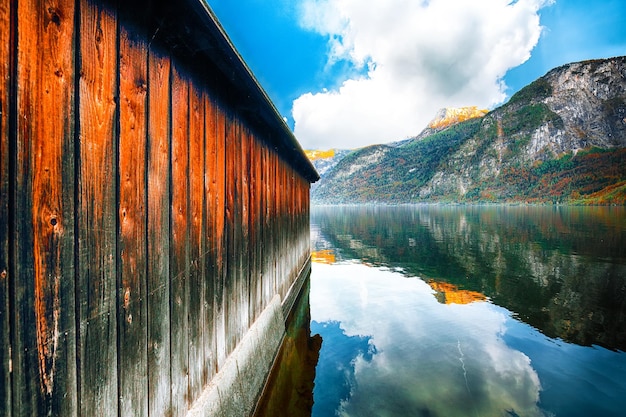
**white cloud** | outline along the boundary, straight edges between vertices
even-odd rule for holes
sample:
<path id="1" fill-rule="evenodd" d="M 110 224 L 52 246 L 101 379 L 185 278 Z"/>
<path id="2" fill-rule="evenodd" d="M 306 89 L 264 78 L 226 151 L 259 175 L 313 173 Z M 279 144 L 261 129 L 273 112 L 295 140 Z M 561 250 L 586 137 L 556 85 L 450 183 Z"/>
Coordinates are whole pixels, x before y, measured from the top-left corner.
<path id="1" fill-rule="evenodd" d="M 329 66 L 340 60 L 347 60 L 364 70 L 362 77 L 348 79 L 336 90 L 304 94 L 293 102 L 296 136 L 305 148 L 350 148 L 398 140 L 418 134 L 440 108 L 472 105 L 492 107 L 505 99 L 505 87 L 502 78 L 509 69 L 521 64 L 527 60 L 541 33 L 538 10 L 553 0 L 482 0 L 478 1 L 456 0 L 369 0 L 366 4 L 361 0 L 303 0 L 300 22 L 303 27 L 329 37 Z"/>

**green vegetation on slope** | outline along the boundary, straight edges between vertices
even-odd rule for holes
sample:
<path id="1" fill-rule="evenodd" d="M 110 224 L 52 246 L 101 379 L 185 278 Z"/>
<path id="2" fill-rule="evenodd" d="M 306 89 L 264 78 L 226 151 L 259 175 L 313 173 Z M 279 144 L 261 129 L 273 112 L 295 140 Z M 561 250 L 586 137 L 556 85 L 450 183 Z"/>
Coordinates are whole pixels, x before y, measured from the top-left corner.
<path id="1" fill-rule="evenodd" d="M 316 191 L 314 198 L 318 201 L 329 203 L 401 202 L 413 201 L 417 198 L 415 191 L 429 182 L 448 157 L 456 152 L 465 141 L 478 132 L 482 118 L 465 121 L 424 139 L 414 141 L 398 148 L 391 148 L 381 145 L 364 148 L 353 152 L 346 156 L 334 169 L 339 172 L 357 164 L 361 160 L 378 151 L 384 151 L 384 155 L 367 169 L 355 171 L 350 177 L 335 182 L 332 175 Z"/>
<path id="2" fill-rule="evenodd" d="M 510 202 L 587 204 L 616 204 L 623 205 L 626 201 L 625 185 L 626 171 L 626 149 L 607 150 L 595 148 L 573 154 L 569 152 L 559 158 L 536 163 L 533 167 L 517 166 L 510 166 L 502 170 L 499 176 L 482 182 L 464 196 L 464 202 L 493 202 L 497 201 Z"/>
<path id="3" fill-rule="evenodd" d="M 456 124 L 442 130 L 424 130 L 416 139 L 400 142 L 395 146 L 377 145 L 353 151 L 330 170 L 313 190 L 312 197 L 316 203 L 367 203 L 466 202 L 600 204 L 626 204 L 626 86 L 623 75 L 626 62 L 623 58 L 576 63 L 556 68 L 519 91 L 508 102 L 484 116 Z"/>

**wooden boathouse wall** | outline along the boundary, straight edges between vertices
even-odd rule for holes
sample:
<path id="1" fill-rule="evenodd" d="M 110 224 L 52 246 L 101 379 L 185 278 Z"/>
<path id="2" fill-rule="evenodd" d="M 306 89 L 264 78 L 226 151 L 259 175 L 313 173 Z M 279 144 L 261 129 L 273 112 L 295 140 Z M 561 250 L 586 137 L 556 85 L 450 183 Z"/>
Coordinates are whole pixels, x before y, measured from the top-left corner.
<path id="1" fill-rule="evenodd" d="M 189 409 L 275 294 L 283 298 L 309 258 L 309 186 L 318 176 L 284 122 L 202 0 L 161 1 L 37 0 L 3 0 L 0 4 L 0 335 L 0 416 L 182 416 Z"/>

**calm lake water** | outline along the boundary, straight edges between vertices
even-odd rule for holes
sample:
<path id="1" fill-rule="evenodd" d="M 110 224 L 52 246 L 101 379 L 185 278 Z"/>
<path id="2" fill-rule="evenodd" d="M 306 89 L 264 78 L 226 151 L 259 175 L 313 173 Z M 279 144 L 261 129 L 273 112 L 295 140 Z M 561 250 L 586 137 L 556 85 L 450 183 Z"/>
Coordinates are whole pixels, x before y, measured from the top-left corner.
<path id="1" fill-rule="evenodd" d="M 622 208 L 431 206 L 369 207 L 314 207 L 310 218 L 314 261 L 310 281 L 294 319 L 278 370 L 258 415 L 371 416 L 626 416 L 626 210 Z"/>

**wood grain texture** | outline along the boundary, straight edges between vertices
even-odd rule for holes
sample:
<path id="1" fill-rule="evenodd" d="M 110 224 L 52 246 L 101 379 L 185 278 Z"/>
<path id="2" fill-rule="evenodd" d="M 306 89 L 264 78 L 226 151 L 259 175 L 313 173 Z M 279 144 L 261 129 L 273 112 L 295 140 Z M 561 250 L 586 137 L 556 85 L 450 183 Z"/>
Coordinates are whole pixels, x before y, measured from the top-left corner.
<path id="1" fill-rule="evenodd" d="M 214 233 L 216 268 L 214 276 L 214 289 L 215 299 L 214 312 L 216 347 L 216 371 L 223 364 L 227 357 L 226 336 L 226 292 L 227 284 L 226 272 L 228 268 L 227 249 L 227 218 L 228 196 L 227 192 L 226 127 L 226 116 L 222 108 L 216 107 L 216 126 L 215 147 L 216 151 L 214 176 L 215 180 L 215 197 L 212 203 L 215 216 L 215 226 Z"/>
<path id="2" fill-rule="evenodd" d="M 115 160 L 116 149 L 117 85 L 117 21 L 116 10 L 84 0 L 80 5 L 80 45 L 79 113 L 80 127 L 78 148 L 80 153 L 78 203 L 77 211 L 78 233 L 80 337 L 81 414 L 88 414 L 96 410 L 102 410 L 99 414 L 105 416 L 117 416 L 118 397 L 116 268 L 117 246 L 117 208 L 115 179 L 117 175 Z"/>
<path id="3" fill-rule="evenodd" d="M 226 267 L 223 291 L 225 314 L 225 339 L 226 354 L 229 354 L 234 349 L 237 338 L 237 308 L 235 299 L 237 270 L 236 235 L 235 225 L 236 221 L 236 195 L 237 191 L 236 176 L 236 161 L 238 154 L 236 140 L 236 123 L 231 116 L 226 119 L 225 154 L 225 188 L 226 198 L 225 202 L 226 210 L 225 228 L 226 250 Z"/>
<path id="4" fill-rule="evenodd" d="M 251 259 L 250 282 L 250 306 L 252 313 L 250 318 L 251 322 L 255 321 L 261 312 L 263 303 L 261 285 L 261 268 L 260 249 L 261 245 L 260 222 L 260 192 L 261 188 L 260 167 L 261 162 L 260 157 L 260 147 L 258 139 L 253 136 L 251 140 L 250 160 L 251 174 L 251 180 L 249 189 L 250 195 L 250 219 L 249 223 L 250 233 L 250 244 L 251 250 L 249 251 Z"/>
<path id="5" fill-rule="evenodd" d="M 148 387 L 145 381 L 148 373 L 147 362 L 147 184 L 146 176 L 147 146 L 147 90 L 148 76 L 147 72 L 148 50 L 144 34 L 120 25 L 120 35 L 119 68 L 120 73 L 119 148 L 118 166 L 119 174 L 119 207 L 118 211 L 119 231 L 119 289 L 120 299 L 118 305 L 119 343 L 119 362 L 120 416 L 148 416 Z M 133 9 L 124 12 L 129 14 Z M 124 18 L 131 19 L 132 15 Z"/>
<path id="6" fill-rule="evenodd" d="M 283 297 L 308 250 L 308 184 L 280 155 L 272 130 L 265 132 L 220 82 L 230 82 L 212 68 L 200 68 L 179 50 L 188 46 L 175 26 L 154 20 L 167 9 L 160 2 L 91 0 L 13 0 L 0 3 L 0 330 L 5 337 L 0 345 L 0 416 L 63 415 L 183 416 L 278 291 Z"/>
<path id="7" fill-rule="evenodd" d="M 262 254 L 264 262 L 263 273 L 263 298 L 266 299 L 273 293 L 272 280 L 273 263 L 272 258 L 271 233 L 270 224 L 271 226 L 271 196 L 270 191 L 271 153 L 267 146 L 263 146 L 263 192 L 264 196 L 263 207 L 263 249 Z"/>
<path id="8" fill-rule="evenodd" d="M 149 415 L 168 415 L 171 411 L 170 362 L 170 289 L 169 281 L 170 271 L 169 255 L 170 217 L 170 146 L 171 142 L 170 83 L 170 60 L 163 52 L 155 48 L 149 48 L 148 111 L 147 191 L 148 195 L 147 218 L 147 234 L 148 252 L 147 259 L 148 325 L 148 387 Z"/>
<path id="9" fill-rule="evenodd" d="M 216 296 L 216 289 L 221 271 L 218 258 L 218 249 L 221 245 L 219 236 L 217 232 L 217 218 L 220 214 L 217 208 L 218 179 L 217 166 L 217 104 L 211 100 L 210 96 L 207 91 L 203 96 L 204 107 L 205 137 L 205 143 L 204 147 L 205 157 L 204 193 L 205 197 L 204 206 L 204 214 L 205 220 L 204 225 L 205 245 L 206 255 L 204 259 L 205 271 L 204 279 L 205 283 L 204 302 L 205 306 L 204 315 L 204 330 L 205 334 L 204 349 L 205 374 L 203 378 L 204 384 L 211 380 L 217 369 Z"/>
<path id="10" fill-rule="evenodd" d="M 217 264 L 216 209 L 215 207 L 216 191 L 216 143 L 216 104 L 212 102 L 209 94 L 206 90 L 202 95 L 201 99 L 204 106 L 204 166 L 203 189 L 204 200 L 202 209 L 204 221 L 202 233 L 204 237 L 204 255 L 203 259 L 204 271 L 202 278 L 204 282 L 204 292 L 201 297 L 204 305 L 203 316 L 203 371 L 202 382 L 204 386 L 211 380 L 215 373 L 217 364 L 216 359 L 215 300 L 215 290 L 218 269 Z"/>
<path id="11" fill-rule="evenodd" d="M 9 282 L 13 277 L 9 273 L 9 214 L 10 177 L 9 115 L 11 95 L 11 23 L 12 5 L 7 1 L 0 3 L 0 332 L 3 336 L 0 342 L 0 417 L 9 416 L 11 409 L 11 356 Z"/>
<path id="12" fill-rule="evenodd" d="M 170 330 L 171 338 L 171 368 L 172 416 L 183 416 L 187 408 L 189 365 L 189 348 L 188 344 L 189 332 L 188 318 L 189 310 L 189 167 L 189 85 L 188 80 L 181 75 L 174 64 L 172 70 L 172 116 L 171 219 L 170 242 L 170 267 L 171 305 L 170 318 L 171 326 Z"/>
<path id="13" fill-rule="evenodd" d="M 250 269 L 249 236 L 249 184 L 250 168 L 249 163 L 250 135 L 248 129 L 240 123 L 239 138 L 239 143 L 241 155 L 239 158 L 239 202 L 238 206 L 240 215 L 238 219 L 239 231 L 238 259 L 239 269 L 239 284 L 238 303 L 240 312 L 239 315 L 239 332 L 241 339 L 250 326 L 250 293 L 249 289 Z"/>
<path id="14" fill-rule="evenodd" d="M 74 1 L 59 1 L 45 7 L 43 1 L 19 1 L 16 16 L 17 33 L 16 110 L 15 187 L 15 217 L 13 249 L 15 256 L 14 274 L 19 278 L 19 287 L 15 292 L 15 307 L 13 357 L 13 416 L 53 414 L 75 415 L 77 406 L 76 383 L 76 340 L 74 313 L 74 185 L 74 113 L 75 103 L 72 89 L 66 87 L 74 85 Z"/>
<path id="15" fill-rule="evenodd" d="M 204 233 L 204 217 L 206 213 L 204 206 L 204 177 L 205 161 L 204 144 L 205 140 L 204 103 L 202 92 L 193 86 L 189 92 L 189 168 L 188 172 L 189 184 L 189 213 L 188 217 L 189 237 L 189 297 L 188 320 L 189 336 L 188 341 L 189 363 L 189 399 L 197 398 L 202 392 L 206 364 L 204 350 L 208 346 L 208 329 L 205 329 L 205 298 L 207 278 L 203 259 L 207 237 Z"/>

